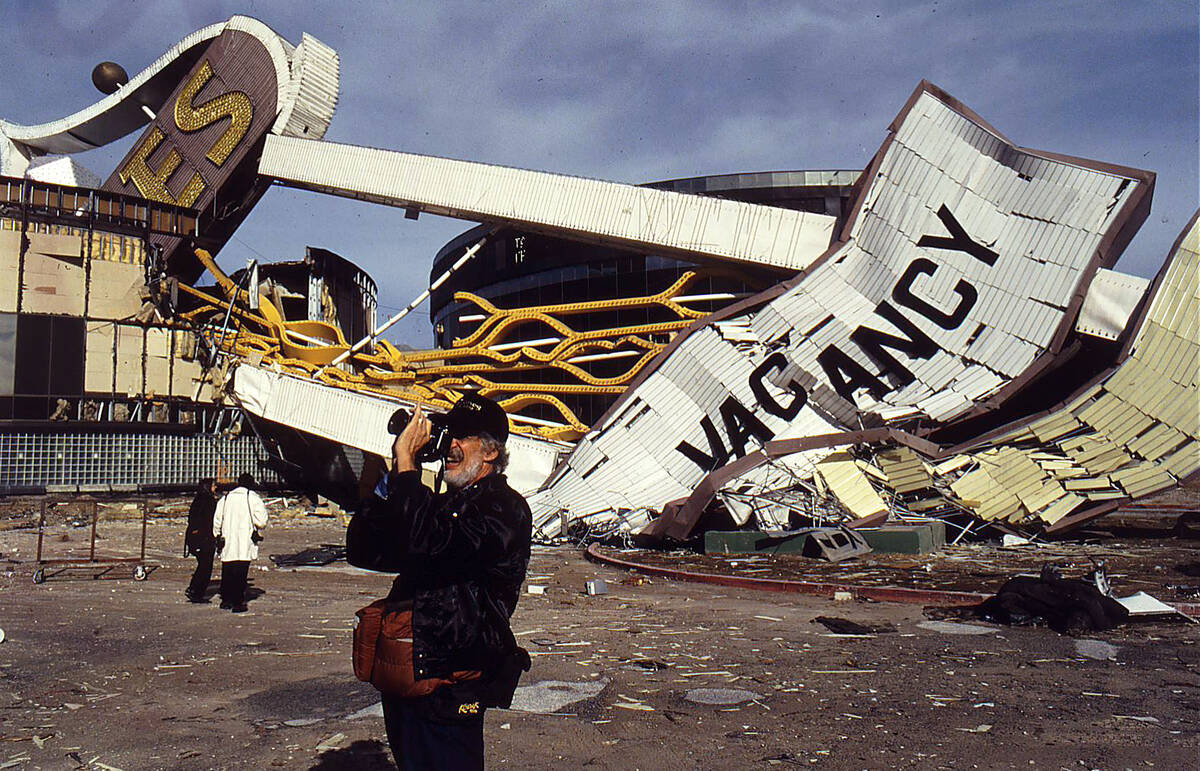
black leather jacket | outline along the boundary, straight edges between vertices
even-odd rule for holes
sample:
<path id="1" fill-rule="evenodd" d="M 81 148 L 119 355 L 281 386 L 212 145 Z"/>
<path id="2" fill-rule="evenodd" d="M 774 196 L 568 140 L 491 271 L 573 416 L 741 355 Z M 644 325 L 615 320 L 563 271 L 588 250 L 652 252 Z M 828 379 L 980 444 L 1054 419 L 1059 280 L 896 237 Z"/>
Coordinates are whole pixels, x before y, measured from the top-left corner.
<path id="1" fill-rule="evenodd" d="M 386 500 L 374 494 L 367 497 L 352 518 L 347 531 L 347 560 L 353 565 L 372 570 L 398 573 L 388 599 L 413 602 L 414 675 L 419 678 L 444 677 L 458 670 L 480 670 L 486 674 L 525 653 L 518 648 L 508 622 L 516 606 L 529 562 L 532 514 L 524 498 L 510 487 L 502 474 L 492 474 L 464 489 L 437 495 L 420 483 L 419 471 L 388 474 Z"/>

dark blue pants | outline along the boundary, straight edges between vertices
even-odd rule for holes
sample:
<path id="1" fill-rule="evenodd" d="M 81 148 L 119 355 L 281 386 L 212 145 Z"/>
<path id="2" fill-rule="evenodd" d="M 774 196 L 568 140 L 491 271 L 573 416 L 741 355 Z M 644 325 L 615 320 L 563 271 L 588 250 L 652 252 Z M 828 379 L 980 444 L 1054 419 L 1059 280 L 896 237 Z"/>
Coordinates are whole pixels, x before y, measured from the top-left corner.
<path id="1" fill-rule="evenodd" d="M 428 719 L 429 711 L 423 700 L 396 699 L 385 695 L 382 699 L 387 736 L 396 764 L 401 771 L 483 771 L 484 763 L 483 718 L 458 724 L 437 723 Z"/>

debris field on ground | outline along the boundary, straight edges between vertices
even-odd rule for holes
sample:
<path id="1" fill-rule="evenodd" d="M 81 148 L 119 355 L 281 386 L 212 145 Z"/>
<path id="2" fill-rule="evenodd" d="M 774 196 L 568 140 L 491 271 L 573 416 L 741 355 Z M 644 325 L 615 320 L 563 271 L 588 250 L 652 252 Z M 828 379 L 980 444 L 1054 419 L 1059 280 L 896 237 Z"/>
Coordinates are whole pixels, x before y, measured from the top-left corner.
<path id="1" fill-rule="evenodd" d="M 534 661 L 510 710 L 488 711 L 489 766 L 529 769 L 593 768 L 948 767 L 1189 768 L 1200 749 L 1200 628 L 1179 620 L 1140 621 L 1074 638 L 1043 627 L 1011 627 L 935 616 L 918 605 L 846 601 L 672 581 L 590 564 L 577 547 L 534 547 L 528 580 L 541 594 L 522 593 L 512 628 Z M 283 514 L 284 501 L 275 500 L 261 556 L 251 570 L 250 613 L 238 615 L 184 602 L 183 591 L 195 561 L 182 557 L 183 514 L 155 511 L 147 523 L 148 579 L 76 572 L 33 584 L 36 526 L 0 528 L 0 767 L 106 769 L 392 768 L 375 691 L 353 678 L 349 653 L 353 611 L 388 592 L 391 577 L 354 569 L 339 559 L 321 566 L 276 567 L 267 555 L 292 555 L 338 543 L 344 530 L 335 519 Z M 1087 554 L 1102 554 L 1117 592 L 1144 590 L 1158 598 L 1200 581 L 1174 568 L 1197 561 L 1193 539 L 1108 539 L 1019 549 L 960 545 L 929 556 L 899 558 L 875 554 L 836 564 L 797 559 L 791 570 L 812 581 L 833 570 L 855 582 L 946 579 L 948 588 L 994 590 L 1009 576 L 1052 561 L 1080 571 Z M 97 549 L 114 556 L 137 555 L 141 518 L 104 514 L 97 528 Z M 65 516 L 52 520 L 43 537 L 60 553 L 87 553 L 89 530 Z M 728 565 L 735 560 L 676 552 L 657 557 L 684 566 L 698 559 Z M 783 573 L 784 559 L 738 558 L 749 569 Z M 588 581 L 604 581 L 605 593 L 588 593 Z M 20 522 L 22 513 L 12 510 L 2 522 Z"/>

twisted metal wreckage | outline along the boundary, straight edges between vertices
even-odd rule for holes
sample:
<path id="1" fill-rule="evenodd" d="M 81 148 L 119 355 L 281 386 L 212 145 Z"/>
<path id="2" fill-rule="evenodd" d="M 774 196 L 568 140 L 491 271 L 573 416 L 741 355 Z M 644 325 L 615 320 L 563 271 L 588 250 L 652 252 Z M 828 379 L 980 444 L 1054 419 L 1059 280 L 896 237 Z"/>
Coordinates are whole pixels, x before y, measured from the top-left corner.
<path id="1" fill-rule="evenodd" d="M 513 417 L 513 481 L 530 495 L 538 538 L 555 538 L 575 528 L 686 540 L 716 501 L 740 525 L 771 529 L 810 520 L 868 526 L 886 519 L 945 518 L 966 530 L 984 524 L 1029 533 L 1060 531 L 1182 482 L 1200 472 L 1200 232 L 1194 215 L 1153 282 L 1110 270 L 1150 210 L 1153 173 L 1018 147 L 957 100 L 927 82 L 919 83 L 856 184 L 851 215 L 837 233 L 833 217 L 732 200 L 321 141 L 337 100 L 337 54 L 307 35 L 295 48 L 256 20 L 238 17 L 193 34 L 97 104 L 60 121 L 29 128 L 1 122 L 4 175 L 20 174 L 34 156 L 90 149 L 150 124 L 103 188 L 198 210 L 195 237 L 152 235 L 156 260 L 149 283 L 165 323 L 195 328 L 217 354 L 209 374 L 253 417 L 371 453 L 387 455 L 386 417 L 400 404 L 446 409 L 468 388 L 496 398 Z M 474 331 L 444 349 L 404 352 L 379 337 L 386 324 L 353 345 L 329 322 L 289 320 L 257 284 L 237 285 L 210 258 L 272 184 L 573 239 L 713 262 L 766 264 L 794 274 L 778 285 L 705 316 L 687 293 L 691 275 L 647 297 L 503 309 L 474 294 L 454 295 L 476 307 Z M 665 309 L 671 321 L 603 329 L 576 329 L 572 316 L 617 307 Z M 610 394 L 616 400 L 599 421 L 586 426 L 559 397 L 571 393 Z M 619 376 L 594 377 L 587 362 L 601 358 L 627 361 Z M 205 270 L 217 279 L 212 291 L 194 285 Z"/>

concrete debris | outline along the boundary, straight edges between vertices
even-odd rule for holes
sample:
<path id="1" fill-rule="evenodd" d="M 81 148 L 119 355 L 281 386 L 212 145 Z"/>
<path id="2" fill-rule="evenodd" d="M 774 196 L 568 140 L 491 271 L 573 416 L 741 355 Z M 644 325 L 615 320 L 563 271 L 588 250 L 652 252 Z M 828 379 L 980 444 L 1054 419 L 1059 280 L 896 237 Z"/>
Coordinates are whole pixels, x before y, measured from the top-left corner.
<path id="1" fill-rule="evenodd" d="M 369 706 L 347 715 L 342 719 L 349 720 L 356 720 L 368 717 L 376 717 L 383 718 L 382 702 L 377 702 Z"/>
<path id="2" fill-rule="evenodd" d="M 550 680 L 517 687 L 510 710 L 542 714 L 556 713 L 575 703 L 598 696 L 608 684 L 608 679 L 588 682 L 570 682 Z"/>
<path id="3" fill-rule="evenodd" d="M 585 581 L 585 593 L 590 596 L 604 595 L 608 593 L 607 585 L 605 581 L 597 579 Z"/>
<path id="4" fill-rule="evenodd" d="M 324 739 L 315 746 L 316 751 L 322 751 L 336 749 L 346 741 L 348 737 L 344 733 L 338 732 Z"/>
<path id="5" fill-rule="evenodd" d="M 933 620 L 917 622 L 916 626 L 923 629 L 943 634 L 958 635 L 977 635 L 992 634 L 996 632 L 996 628 L 970 624 Z"/>
<path id="6" fill-rule="evenodd" d="M 822 625 L 834 634 L 849 636 L 873 636 L 880 633 L 894 633 L 898 631 L 892 624 L 861 624 L 845 619 L 835 617 L 819 616 L 811 620 L 812 622 Z"/>
<path id="7" fill-rule="evenodd" d="M 1076 639 L 1074 642 L 1076 653 L 1084 657 L 1096 660 L 1104 660 L 1111 661 L 1115 660 L 1120 648 L 1103 641 L 1091 639 Z"/>
<path id="8" fill-rule="evenodd" d="M 700 688 L 688 690 L 683 696 L 687 701 L 698 704 L 727 706 L 751 702 L 760 698 L 759 694 L 748 690 L 724 688 Z"/>

